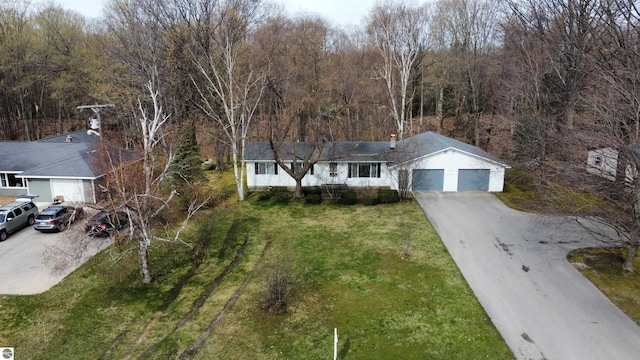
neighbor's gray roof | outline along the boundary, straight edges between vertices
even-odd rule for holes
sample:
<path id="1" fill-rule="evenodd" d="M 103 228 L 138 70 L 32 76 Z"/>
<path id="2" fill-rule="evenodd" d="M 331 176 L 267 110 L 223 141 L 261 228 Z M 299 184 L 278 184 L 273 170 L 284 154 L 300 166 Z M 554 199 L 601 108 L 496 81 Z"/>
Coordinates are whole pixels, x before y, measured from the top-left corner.
<path id="1" fill-rule="evenodd" d="M 321 160 L 348 161 L 376 161 L 396 163 L 401 163 L 427 156 L 451 148 L 498 163 L 504 166 L 508 166 L 505 162 L 475 146 L 431 132 L 426 132 L 397 142 L 396 149 L 390 149 L 389 141 L 333 142 L 325 142 L 322 151 Z M 254 161 L 273 161 L 274 157 L 268 142 L 248 142 L 245 152 L 245 160 Z M 305 142 L 285 143 L 278 149 L 280 158 L 286 161 L 292 159 L 294 153 L 297 158 L 302 158 L 311 151 L 318 151 L 313 149 L 313 143 Z"/>
<path id="2" fill-rule="evenodd" d="M 99 138 L 88 138 L 85 130 L 36 141 L 8 141 L 0 142 L 0 172 L 20 172 L 21 177 L 58 177 L 81 178 L 97 178 L 103 174 L 92 164 L 91 153 L 99 141 Z M 66 141 L 67 136 L 71 136 L 74 141 L 68 142 Z"/>

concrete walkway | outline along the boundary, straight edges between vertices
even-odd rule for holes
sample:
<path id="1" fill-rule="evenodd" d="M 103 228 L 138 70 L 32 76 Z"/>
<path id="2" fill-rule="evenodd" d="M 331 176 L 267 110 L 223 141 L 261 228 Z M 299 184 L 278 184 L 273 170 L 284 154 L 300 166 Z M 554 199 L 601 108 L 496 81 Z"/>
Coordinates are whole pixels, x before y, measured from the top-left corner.
<path id="1" fill-rule="evenodd" d="M 604 245 L 574 221 L 519 212 L 509 208 L 493 195 L 488 193 L 439 193 L 423 192 L 415 194 L 417 199 L 484 308 L 518 359 L 562 360 L 611 359 L 640 359 L 640 328 L 565 259 L 571 249 Z"/>

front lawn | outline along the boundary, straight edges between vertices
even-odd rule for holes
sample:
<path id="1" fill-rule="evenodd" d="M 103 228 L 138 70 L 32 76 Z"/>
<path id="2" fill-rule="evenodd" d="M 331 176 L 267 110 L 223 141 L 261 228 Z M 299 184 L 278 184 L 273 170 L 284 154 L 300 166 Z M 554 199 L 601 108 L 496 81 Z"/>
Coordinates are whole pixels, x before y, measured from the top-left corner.
<path id="1" fill-rule="evenodd" d="M 296 201 L 283 205 L 261 200 L 254 194 L 245 202 L 202 212 L 188 235 L 194 251 L 182 244 L 156 244 L 151 253 L 156 283 L 147 287 L 139 285 L 133 249 L 111 249 L 100 254 L 46 293 L 35 296 L 0 296 L 0 317 L 4 320 L 0 332 L 0 345 L 14 347 L 19 359 L 157 359 L 178 358 L 188 347 L 195 359 L 327 359 L 332 357 L 334 328 L 338 328 L 340 359 L 512 359 L 513 355 L 485 313 L 417 203 L 411 202 L 370 206 L 309 205 Z M 272 242 L 262 264 L 277 254 L 287 254 L 300 281 L 290 300 L 287 314 L 276 315 L 263 310 L 264 288 L 262 275 L 256 272 L 245 287 L 241 286 L 255 270 L 268 239 Z"/>

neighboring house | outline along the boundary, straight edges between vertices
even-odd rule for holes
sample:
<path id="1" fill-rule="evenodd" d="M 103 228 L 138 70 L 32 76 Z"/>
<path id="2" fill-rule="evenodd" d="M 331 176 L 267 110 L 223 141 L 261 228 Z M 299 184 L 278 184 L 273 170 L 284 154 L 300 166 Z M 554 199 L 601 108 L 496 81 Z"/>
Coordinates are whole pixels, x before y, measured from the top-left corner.
<path id="1" fill-rule="evenodd" d="M 603 177 L 609 180 L 615 180 L 618 166 L 618 150 L 610 147 L 604 147 L 600 148 L 594 148 L 588 151 L 587 164 L 587 172 L 599 176 Z M 633 168 L 629 165 L 627 165 L 625 170 L 626 176 L 626 180 L 630 183 L 633 179 Z M 640 146 L 635 148 L 636 154 L 640 154 Z"/>
<path id="2" fill-rule="evenodd" d="M 587 172 L 606 178 L 610 180 L 615 180 L 615 176 L 617 167 L 617 163 L 618 151 L 612 148 L 596 148 L 588 151 L 587 166 Z"/>
<path id="3" fill-rule="evenodd" d="M 325 142 L 321 155 L 312 157 L 320 159 L 307 174 L 302 181 L 302 186 L 318 186 L 330 184 L 343 185 L 354 188 L 369 187 L 383 187 L 399 190 L 428 191 L 482 191 L 499 192 L 503 190 L 505 169 L 510 167 L 505 162 L 474 146 L 431 132 L 427 132 L 396 142 L 393 136 L 390 142 Z M 295 187 L 295 180 L 276 164 L 268 142 L 248 142 L 245 154 L 245 161 L 247 168 L 247 185 L 250 190 L 260 190 L 275 186 Z M 283 143 L 279 151 L 279 156 L 286 163 L 293 164 L 293 154 L 302 159 L 313 148 L 313 144 L 304 142 Z"/>
<path id="4" fill-rule="evenodd" d="M 104 175 L 97 168 L 92 155 L 100 141 L 100 137 L 93 135 L 88 135 L 85 130 L 54 137 L 35 141 L 0 141 L 0 195 L 14 196 L 27 193 L 38 195 L 37 202 L 50 202 L 57 197 L 62 197 L 64 201 L 90 203 L 96 203 L 96 182 Z"/>

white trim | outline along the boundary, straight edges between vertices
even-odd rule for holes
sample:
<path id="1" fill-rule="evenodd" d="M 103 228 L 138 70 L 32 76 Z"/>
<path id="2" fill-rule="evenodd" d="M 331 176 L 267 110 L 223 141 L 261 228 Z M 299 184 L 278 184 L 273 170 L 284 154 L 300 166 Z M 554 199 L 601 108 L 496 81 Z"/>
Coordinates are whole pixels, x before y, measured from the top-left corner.
<path id="1" fill-rule="evenodd" d="M 512 168 L 507 164 L 503 163 L 493 160 L 489 158 L 468 152 L 455 147 L 450 147 L 434 152 L 417 157 L 407 160 L 403 162 L 393 164 L 388 166 L 395 167 L 406 164 L 412 162 L 417 161 L 443 153 L 447 152 L 447 151 L 451 150 L 486 161 L 505 168 Z"/>
<path id="2" fill-rule="evenodd" d="M 37 176 L 25 175 L 23 176 L 18 176 L 16 177 L 31 179 L 67 179 L 74 180 L 72 179 L 85 180 L 95 180 L 101 177 L 79 177 L 59 176 L 43 176 L 41 175 Z"/>

